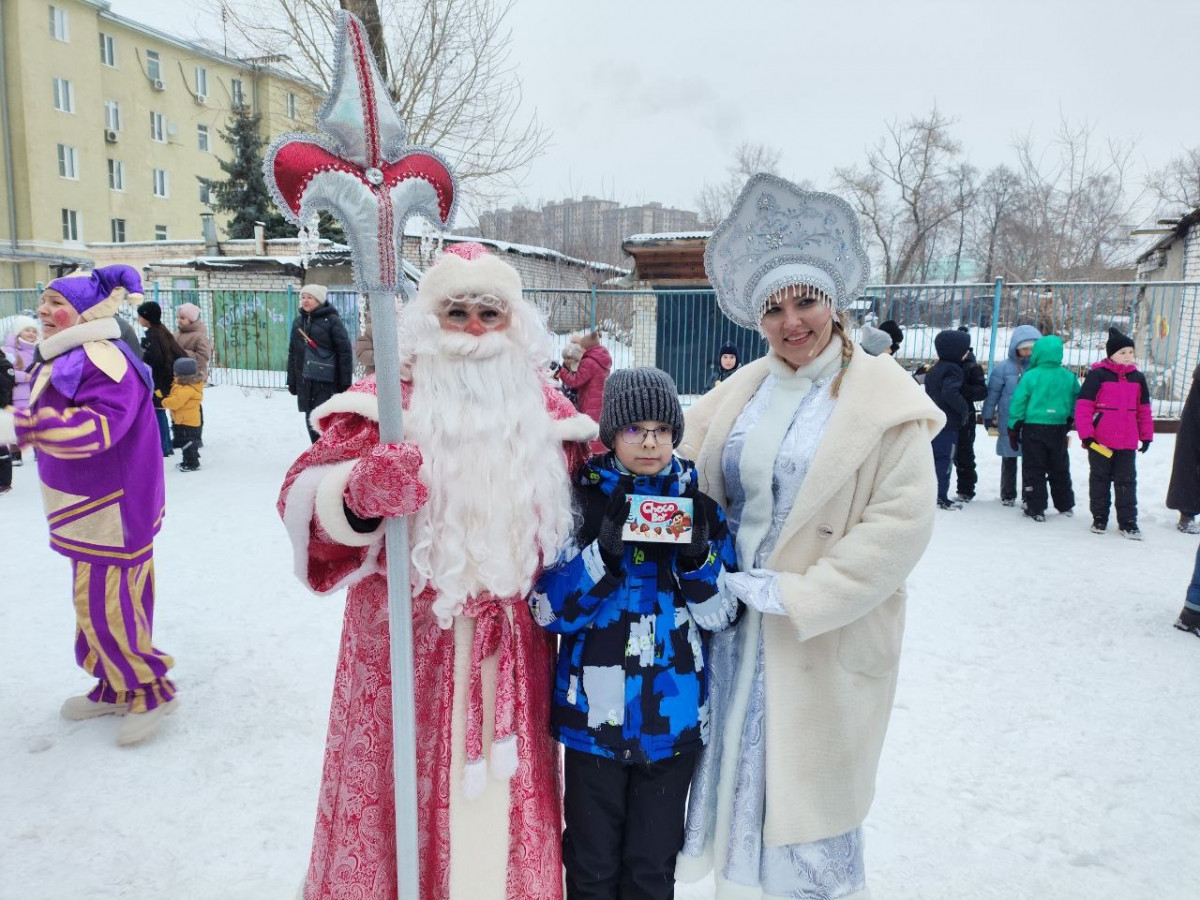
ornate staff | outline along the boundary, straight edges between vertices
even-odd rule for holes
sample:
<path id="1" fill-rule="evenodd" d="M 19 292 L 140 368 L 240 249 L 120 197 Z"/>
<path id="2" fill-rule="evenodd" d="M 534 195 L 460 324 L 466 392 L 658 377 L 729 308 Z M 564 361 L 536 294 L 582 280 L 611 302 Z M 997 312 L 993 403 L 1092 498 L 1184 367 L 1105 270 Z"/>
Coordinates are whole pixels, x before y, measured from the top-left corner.
<path id="1" fill-rule="evenodd" d="M 410 300 L 403 273 L 401 249 L 404 225 L 412 216 L 422 216 L 438 227 L 449 227 L 456 202 L 456 185 L 447 165 L 434 152 L 406 146 L 406 133 L 378 71 L 364 27 L 355 16 L 339 10 L 334 85 L 316 117 L 320 134 L 285 133 L 272 143 L 264 163 L 265 176 L 282 214 L 299 227 L 323 209 L 339 220 L 350 246 L 356 287 L 367 299 L 374 326 L 380 441 L 391 444 L 402 440 L 402 403 L 395 307 Z M 387 518 L 385 536 L 389 609 L 398 893 L 399 900 L 418 900 L 419 884 L 411 596 L 407 519 Z"/>

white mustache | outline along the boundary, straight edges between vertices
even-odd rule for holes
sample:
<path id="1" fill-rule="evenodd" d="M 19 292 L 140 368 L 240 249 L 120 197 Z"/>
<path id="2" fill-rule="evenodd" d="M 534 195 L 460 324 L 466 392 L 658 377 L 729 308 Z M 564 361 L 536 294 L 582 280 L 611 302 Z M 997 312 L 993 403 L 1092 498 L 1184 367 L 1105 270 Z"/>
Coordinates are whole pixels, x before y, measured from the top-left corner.
<path id="1" fill-rule="evenodd" d="M 508 345 L 508 336 L 502 332 L 495 332 L 477 336 L 461 333 L 447 333 L 440 334 L 438 341 L 438 350 L 452 357 L 478 359 L 488 359 L 494 357 L 504 351 Z"/>

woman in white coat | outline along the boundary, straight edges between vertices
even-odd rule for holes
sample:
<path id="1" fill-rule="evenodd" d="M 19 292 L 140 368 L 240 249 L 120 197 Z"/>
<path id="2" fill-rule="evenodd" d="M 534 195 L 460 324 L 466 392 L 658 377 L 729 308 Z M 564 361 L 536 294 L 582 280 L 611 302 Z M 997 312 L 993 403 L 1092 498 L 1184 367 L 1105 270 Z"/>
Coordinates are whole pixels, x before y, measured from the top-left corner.
<path id="1" fill-rule="evenodd" d="M 701 489 L 723 504 L 735 536 L 740 572 L 727 577 L 727 586 L 749 607 L 739 627 L 715 638 L 711 647 L 712 737 L 696 770 L 678 876 L 690 882 L 714 869 L 718 898 L 867 898 L 861 828 L 873 797 L 876 772 L 894 694 L 905 609 L 904 581 L 924 551 L 931 534 L 937 492 L 930 445 L 944 418 L 911 378 L 890 359 L 870 356 L 850 340 L 841 310 L 865 284 L 869 269 L 854 211 L 833 195 L 801 191 L 781 178 L 759 174 L 749 181 L 730 214 L 709 240 L 704 261 L 722 309 L 735 323 L 762 331 L 771 348 L 767 356 L 748 365 L 691 407 L 681 454 L 697 461 Z"/>

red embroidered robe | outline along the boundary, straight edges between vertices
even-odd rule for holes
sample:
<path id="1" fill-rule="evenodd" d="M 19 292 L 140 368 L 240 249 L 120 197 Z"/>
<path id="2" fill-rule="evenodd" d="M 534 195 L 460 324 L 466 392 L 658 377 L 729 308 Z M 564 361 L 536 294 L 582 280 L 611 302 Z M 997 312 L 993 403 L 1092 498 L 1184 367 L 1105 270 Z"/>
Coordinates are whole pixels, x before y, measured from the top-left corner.
<path id="1" fill-rule="evenodd" d="M 561 795 L 557 747 L 548 728 L 553 672 L 553 639 L 534 624 L 524 598 L 477 598 L 449 629 L 440 629 L 431 610 L 435 592 L 428 588 L 413 600 L 420 875 L 421 900 L 561 900 Z M 312 854 L 304 891 L 304 900 L 394 900 L 396 893 L 391 686 L 386 582 L 382 532 L 365 536 L 350 529 L 342 511 L 342 492 L 354 463 L 378 442 L 375 382 L 371 376 L 315 410 L 311 419 L 323 435 L 288 471 L 277 506 L 293 540 L 297 574 L 313 591 L 324 594 L 349 586 L 335 683 Z M 596 426 L 549 386 L 544 396 L 572 471 L 587 456 L 584 441 L 595 436 Z M 482 797 L 466 799 L 462 782 L 465 761 L 486 751 L 485 739 L 493 730 L 492 765 L 513 774 L 507 781 L 489 777 Z"/>

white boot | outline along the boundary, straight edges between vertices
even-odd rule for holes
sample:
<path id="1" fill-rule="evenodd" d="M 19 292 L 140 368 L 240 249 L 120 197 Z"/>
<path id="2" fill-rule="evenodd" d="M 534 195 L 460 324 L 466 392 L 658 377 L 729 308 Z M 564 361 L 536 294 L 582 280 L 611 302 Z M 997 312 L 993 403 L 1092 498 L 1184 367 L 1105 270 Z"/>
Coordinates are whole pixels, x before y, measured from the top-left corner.
<path id="1" fill-rule="evenodd" d="M 127 704 L 122 704 L 100 701 L 93 701 L 86 695 L 81 695 L 68 698 L 63 704 L 60 711 L 63 718 L 71 720 L 84 720 L 107 715 L 125 716 L 127 712 Z"/>
<path id="2" fill-rule="evenodd" d="M 169 702 L 160 705 L 149 711 L 141 713 L 130 713 L 121 724 L 116 743 L 120 746 L 130 746 L 147 740 L 153 737 L 157 732 L 159 724 L 162 718 L 173 713 L 178 703 L 178 699 L 174 699 Z"/>

